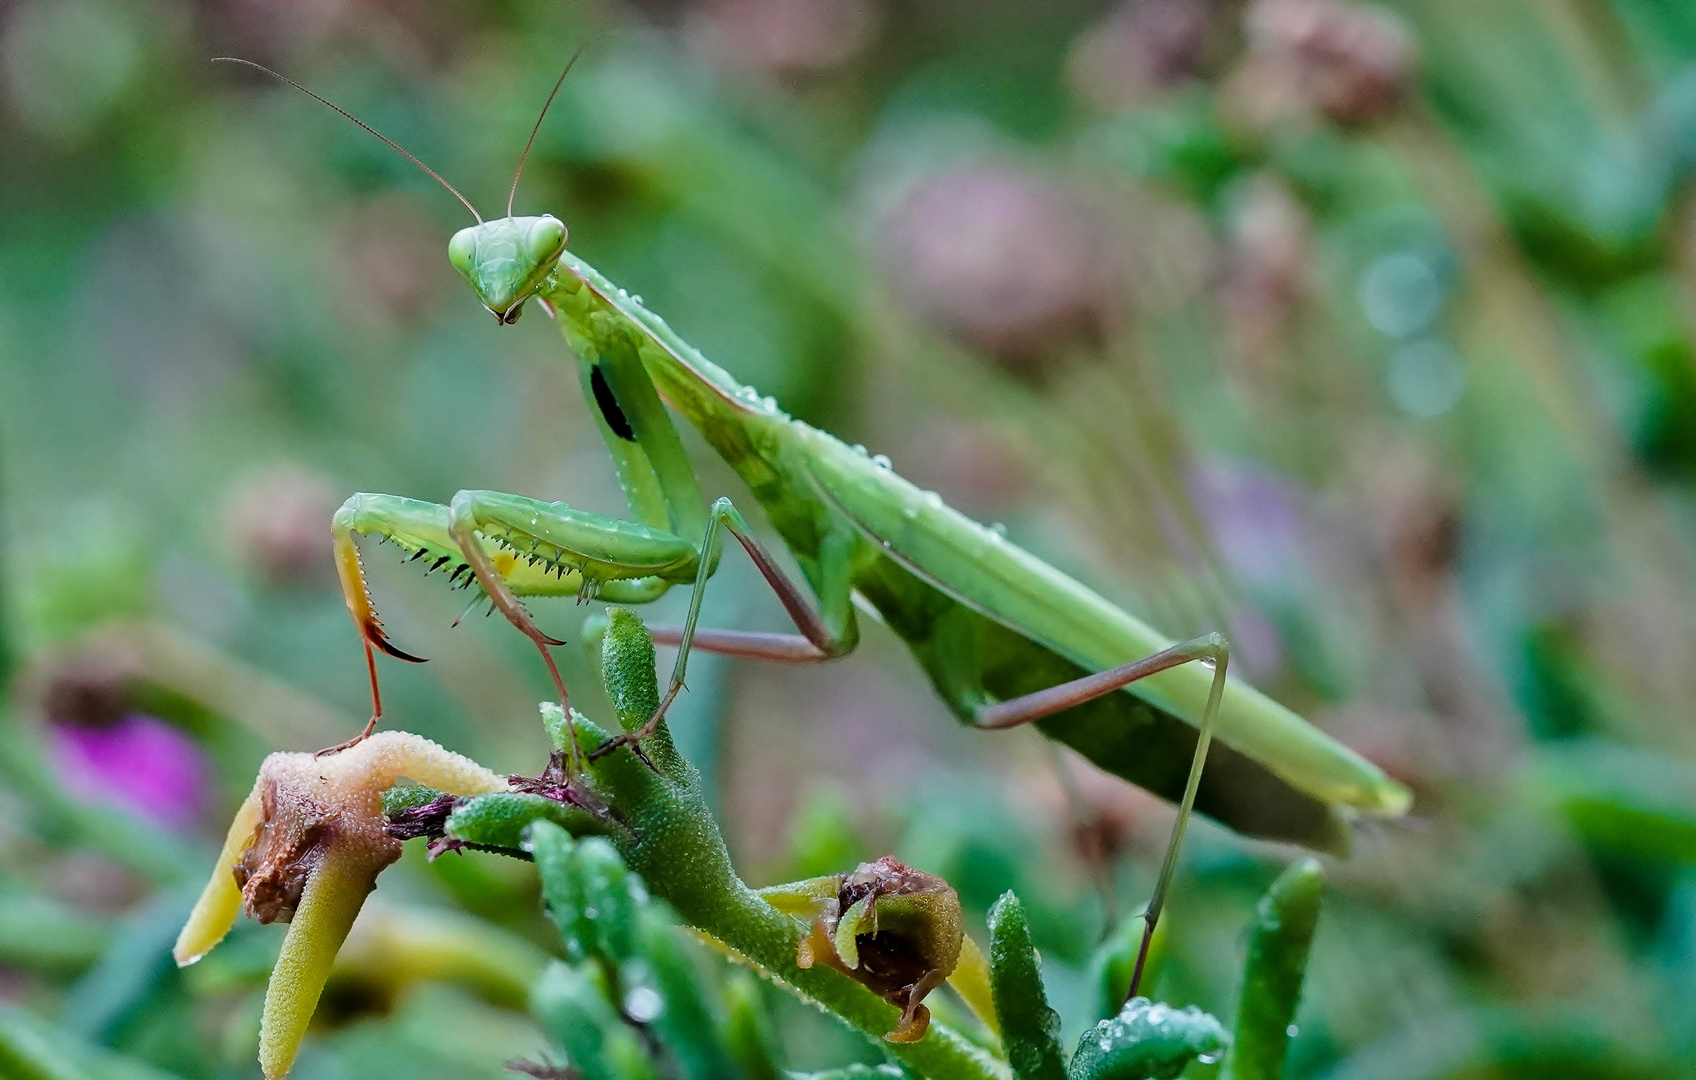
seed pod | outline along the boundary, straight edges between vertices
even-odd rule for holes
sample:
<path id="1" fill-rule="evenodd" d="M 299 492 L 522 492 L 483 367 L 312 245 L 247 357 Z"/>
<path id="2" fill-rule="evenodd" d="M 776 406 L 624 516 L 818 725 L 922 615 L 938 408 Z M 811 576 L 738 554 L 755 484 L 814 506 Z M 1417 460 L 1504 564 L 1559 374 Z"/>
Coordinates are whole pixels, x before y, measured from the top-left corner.
<path id="1" fill-rule="evenodd" d="M 402 843 L 388 834 L 382 796 L 403 774 L 448 792 L 470 794 L 501 790 L 506 781 L 473 762 L 409 732 L 382 732 L 336 754 L 276 753 L 264 760 L 255 787 L 236 814 L 219 860 L 172 951 L 180 967 L 195 962 L 224 937 L 242 908 L 261 922 L 282 921 L 291 923 L 267 990 L 260 1039 L 260 1060 L 266 1080 L 275 1080 L 289 1072 L 338 951 L 381 870 L 399 858 Z"/>
<path id="2" fill-rule="evenodd" d="M 888 855 L 841 878 L 835 896 L 824 899 L 822 911 L 798 949 L 797 962 L 803 969 L 820 962 L 836 969 L 903 1009 L 899 1024 L 884 1037 L 890 1042 L 912 1042 L 924 1037 L 930 1014 L 921 1001 L 953 972 L 963 945 L 963 918 L 957 894 L 942 878 L 903 865 Z"/>

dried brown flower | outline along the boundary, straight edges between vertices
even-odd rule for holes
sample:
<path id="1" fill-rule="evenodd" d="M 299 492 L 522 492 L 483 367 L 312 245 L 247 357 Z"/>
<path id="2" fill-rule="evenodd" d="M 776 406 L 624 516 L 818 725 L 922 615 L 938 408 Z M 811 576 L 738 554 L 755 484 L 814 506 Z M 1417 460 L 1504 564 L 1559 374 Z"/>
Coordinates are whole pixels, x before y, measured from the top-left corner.
<path id="1" fill-rule="evenodd" d="M 958 894 L 942 878 L 905 866 L 888 855 L 874 862 L 862 863 L 853 873 L 836 878 L 836 895 L 823 898 L 821 910 L 799 948 L 797 962 L 803 969 L 822 962 L 862 984 L 903 1010 L 899 1024 L 884 1037 L 893 1042 L 916 1042 L 928 1029 L 929 1013 L 921 1001 L 951 975 L 960 959 L 964 934 Z"/>

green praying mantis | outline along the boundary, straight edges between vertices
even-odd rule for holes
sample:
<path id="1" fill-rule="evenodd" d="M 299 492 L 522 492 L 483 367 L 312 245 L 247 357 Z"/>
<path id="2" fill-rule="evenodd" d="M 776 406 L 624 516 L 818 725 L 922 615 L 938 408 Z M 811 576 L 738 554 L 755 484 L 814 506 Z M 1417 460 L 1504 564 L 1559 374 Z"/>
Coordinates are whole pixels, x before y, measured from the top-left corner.
<path id="1" fill-rule="evenodd" d="M 581 384 L 630 506 L 629 521 L 499 491 L 462 490 L 446 505 L 383 494 L 354 494 L 334 516 L 332 531 L 342 590 L 363 640 L 373 699 L 366 737 L 382 718 L 376 653 L 417 662 L 387 638 L 366 583 L 356 536 L 378 536 L 462 586 L 474 585 L 538 649 L 563 704 L 568 694 L 549 650 L 563 643 L 540 630 L 522 598 L 565 596 L 641 605 L 681 585 L 693 590 L 681 627 L 654 630 L 654 641 L 678 647 L 667 691 L 647 727 L 594 749 L 596 756 L 629 744 L 637 753 L 683 685 L 691 649 L 774 661 L 811 662 L 840 658 L 857 647 L 863 613 L 901 638 L 951 711 L 966 724 L 998 730 L 1030 723 L 1107 771 L 1248 835 L 1336 851 L 1346 845 L 1349 815 L 1405 811 L 1408 792 L 1372 764 L 1239 680 L 1225 680 L 1228 646 L 1218 634 L 1174 644 L 1094 591 L 905 480 L 884 461 L 788 415 L 685 343 L 661 318 L 567 249 L 567 227 L 553 215 L 513 216 L 513 201 L 544 107 L 514 176 L 505 217 L 485 221 L 469 200 L 428 166 L 346 111 L 269 69 L 260 68 L 340 113 L 406 157 L 460 200 L 478 221 L 451 237 L 448 256 L 500 326 L 514 324 L 532 301 L 557 323 L 578 363 Z M 702 599 L 729 531 L 782 603 L 799 634 L 699 628 Z M 707 503 L 670 414 L 686 420 L 740 477 L 799 567 L 812 596 L 786 574 L 729 497 Z M 1201 776 L 1210 732 L 1218 738 Z"/>

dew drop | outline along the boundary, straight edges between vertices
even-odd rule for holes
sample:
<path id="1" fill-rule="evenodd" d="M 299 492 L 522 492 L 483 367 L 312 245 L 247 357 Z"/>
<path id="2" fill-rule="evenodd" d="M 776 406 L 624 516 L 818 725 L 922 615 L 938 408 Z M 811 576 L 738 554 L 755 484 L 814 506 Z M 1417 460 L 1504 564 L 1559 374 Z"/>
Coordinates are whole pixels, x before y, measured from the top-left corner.
<path id="1" fill-rule="evenodd" d="M 874 465 L 881 469 L 888 470 L 892 468 L 892 463 L 890 458 L 886 455 L 881 453 L 872 456 L 871 460 Z"/>
<path id="2" fill-rule="evenodd" d="M 1205 1053 L 1198 1055 L 1197 1060 L 1200 1064 L 1207 1065 L 1215 1064 L 1221 1059 L 1221 1054 L 1217 1053 Z"/>
<path id="3" fill-rule="evenodd" d="M 855 443 L 852 448 L 855 453 L 861 456 L 868 456 L 869 452 L 863 444 Z"/>
<path id="4" fill-rule="evenodd" d="M 934 509 L 938 509 L 942 508 L 944 504 L 940 495 L 934 491 L 925 491 L 922 496 L 923 500 L 927 507 Z"/>
<path id="5" fill-rule="evenodd" d="M 1295 1024 L 1290 1024 L 1286 1029 L 1286 1035 L 1292 1038 L 1298 1035 L 1299 1031 L 1299 1026 Z"/>
<path id="6" fill-rule="evenodd" d="M 653 1021 L 663 1012 L 664 1004 L 660 996 L 653 988 L 640 986 L 631 990 L 626 996 L 624 1002 L 624 1011 L 629 1018 L 639 1023 L 647 1023 Z"/>
<path id="7" fill-rule="evenodd" d="M 990 523 L 987 527 L 988 532 L 997 540 L 1005 540 L 1007 533 L 1006 525 L 998 521 Z"/>

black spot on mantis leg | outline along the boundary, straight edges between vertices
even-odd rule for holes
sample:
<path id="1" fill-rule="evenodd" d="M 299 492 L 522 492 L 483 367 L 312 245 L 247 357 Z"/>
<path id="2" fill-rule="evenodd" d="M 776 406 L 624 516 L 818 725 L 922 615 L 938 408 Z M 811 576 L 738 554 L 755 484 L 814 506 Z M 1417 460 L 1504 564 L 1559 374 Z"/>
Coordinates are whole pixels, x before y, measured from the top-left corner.
<path id="1" fill-rule="evenodd" d="M 590 382 L 595 401 L 608 426 L 616 436 L 626 441 L 635 442 L 636 438 L 633 427 L 617 401 L 600 365 L 596 364 L 591 369 Z"/>

